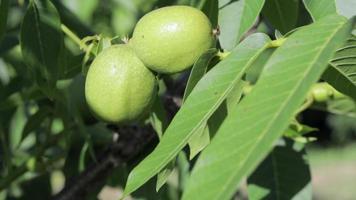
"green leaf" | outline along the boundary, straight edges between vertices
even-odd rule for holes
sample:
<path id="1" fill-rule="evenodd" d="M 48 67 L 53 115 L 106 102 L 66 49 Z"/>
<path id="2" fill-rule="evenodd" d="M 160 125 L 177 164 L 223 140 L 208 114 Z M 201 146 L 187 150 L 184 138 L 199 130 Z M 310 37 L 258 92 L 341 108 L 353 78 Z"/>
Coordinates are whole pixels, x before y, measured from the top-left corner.
<path id="1" fill-rule="evenodd" d="M 224 101 L 209 119 L 208 122 L 203 123 L 201 127 L 200 126 L 194 134 L 193 134 L 188 143 L 190 151 L 189 158 L 191 160 L 207 146 L 210 142 L 210 137 L 213 137 L 222 123 L 233 109 L 239 102 L 241 98 L 243 92 L 243 88 L 246 84 L 244 81 L 240 80 L 234 87 Z M 254 62 L 252 66 L 256 63 Z M 255 59 L 258 60 L 259 58 Z"/>
<path id="2" fill-rule="evenodd" d="M 268 37 L 264 34 L 253 34 L 236 47 L 233 52 L 211 70 L 201 79 L 188 97 L 183 105 L 176 115 L 167 129 L 160 142 L 153 152 L 145 159 L 130 173 L 125 190 L 126 195 L 132 192 L 142 185 L 167 165 L 180 151 L 187 143 L 193 134 L 213 113 L 223 101 L 236 84 L 242 77 L 246 70 L 250 67 L 253 62 L 266 47 L 266 43 L 270 41 Z"/>
<path id="3" fill-rule="evenodd" d="M 20 39 L 22 55 L 24 60 L 36 77 L 37 83 L 41 86 L 46 87 L 47 92 L 50 92 L 50 88 L 54 86 L 55 82 L 58 78 L 59 58 L 60 53 L 63 46 L 63 36 L 60 27 L 60 20 L 56 8 L 52 5 L 50 1 L 47 0 L 43 1 L 31 1 L 24 17 L 21 28 Z"/>
<path id="4" fill-rule="evenodd" d="M 206 74 L 210 62 L 213 58 L 216 55 L 217 51 L 216 49 L 209 49 L 203 54 L 198 59 L 193 66 L 184 92 L 183 101 L 185 101 L 188 96 L 201 78 Z"/>
<path id="5" fill-rule="evenodd" d="M 167 181 L 169 177 L 172 173 L 175 167 L 175 160 L 173 161 L 171 161 L 164 169 L 159 172 L 157 176 L 156 191 L 160 191 L 159 190 Z"/>
<path id="6" fill-rule="evenodd" d="M 62 47 L 61 55 L 60 53 L 61 58 L 59 61 L 59 75 L 58 79 L 60 79 L 60 80 L 73 78 L 81 72 L 82 68 L 82 62 L 84 57 L 84 53 L 79 54 L 77 55 L 73 55 L 73 54 L 70 50 L 65 47 L 63 49 Z"/>
<path id="7" fill-rule="evenodd" d="M 206 72 L 209 66 L 210 61 L 213 59 L 217 51 L 214 49 L 210 49 L 202 55 L 194 65 L 190 74 L 183 99 L 185 100 L 197 83 Z M 209 126 L 219 126 L 214 123 L 214 125 L 211 119 L 208 127 L 207 122 L 203 123 L 192 135 L 188 143 L 190 151 L 189 156 L 190 161 L 202 150 L 210 143 L 210 135 Z M 236 94 L 238 95 L 238 91 L 234 91 L 239 87 L 235 87 L 227 97 L 227 100 L 233 99 L 235 97 L 229 97 Z M 226 104 L 226 102 L 224 102 L 213 115 L 214 116 L 216 112 L 219 112 L 220 107 Z M 223 120 L 223 118 L 220 119 Z"/>
<path id="8" fill-rule="evenodd" d="M 250 29 L 257 19 L 264 4 L 264 0 L 241 0 L 239 1 L 235 1 L 220 8 L 219 15 L 219 22 L 221 33 L 219 39 L 221 45 L 223 49 L 229 50 L 233 49 L 240 41 L 246 32 Z"/>
<path id="9" fill-rule="evenodd" d="M 217 4 L 219 4 L 218 0 L 206 0 L 202 8 L 201 8 L 203 12 L 207 15 L 210 20 L 212 24 L 212 27 L 215 28 L 217 27 L 218 23 L 219 5 Z"/>
<path id="10" fill-rule="evenodd" d="M 274 51 L 276 49 L 268 49 L 262 53 L 260 57 L 256 60 L 254 64 L 246 73 L 246 80 L 250 83 L 255 84 L 258 79 L 266 63 Z"/>
<path id="11" fill-rule="evenodd" d="M 335 0 L 303 0 L 303 2 L 306 8 L 314 21 L 316 21 L 323 18 L 323 17 L 337 13 L 336 9 Z"/>
<path id="12" fill-rule="evenodd" d="M 343 47 L 337 50 L 335 55 L 326 71 L 324 73 L 322 78 L 326 81 L 336 89 L 345 94 L 351 97 L 356 101 L 356 37 L 351 37 Z"/>
<path id="13" fill-rule="evenodd" d="M 283 34 L 284 34 L 291 30 L 296 26 L 298 19 L 299 5 L 299 1 L 295 0 L 266 0 L 266 2 L 263 8 L 262 13 L 264 17 L 266 17 L 268 21 L 272 24 L 274 28 L 278 30 Z"/>
<path id="14" fill-rule="evenodd" d="M 50 108 L 46 106 L 42 106 L 36 113 L 29 117 L 24 127 L 22 134 L 21 141 L 30 133 L 38 128 L 42 123 L 49 115 L 51 113 L 51 109 Z"/>
<path id="15" fill-rule="evenodd" d="M 262 199 L 267 200 L 280 200 L 284 199 L 297 200 L 305 200 L 312 199 L 312 192 L 310 168 L 305 150 L 304 145 L 288 140 L 281 140 L 280 142 L 257 168 L 248 179 L 248 191 L 250 200 L 258 200 Z"/>
<path id="16" fill-rule="evenodd" d="M 9 0 L 0 0 L 0 43 L 2 39 L 2 38 L 4 35 L 6 30 L 7 20 L 8 11 L 9 5 Z"/>
<path id="17" fill-rule="evenodd" d="M 188 144 L 189 146 L 190 153 L 189 154 L 189 159 L 191 160 L 201 151 L 210 143 L 210 138 L 209 129 L 207 123 L 205 122 L 198 128 L 189 140 Z"/>
<path id="18" fill-rule="evenodd" d="M 267 153 L 271 148 L 276 140 L 281 136 L 288 126 L 295 113 L 305 98 L 310 88 L 319 78 L 327 65 L 328 61 L 336 50 L 345 40 L 350 30 L 350 24 L 345 25 L 346 21 L 344 17 L 338 16 L 331 16 L 295 32 L 276 50 L 267 63 L 256 85 L 252 90 L 230 114 L 221 126 L 210 144 L 201 154 L 193 170 L 182 199 L 187 200 L 203 199 L 216 200 L 226 200 L 231 198 L 235 191 L 236 187 L 244 176 L 251 172 L 258 163 Z"/>
<path id="19" fill-rule="evenodd" d="M 156 132 L 160 140 L 162 137 L 162 136 L 168 125 L 168 121 L 166 112 L 163 106 L 163 104 L 160 97 L 156 97 L 155 101 L 152 107 L 152 111 L 150 115 L 150 122 L 152 126 Z"/>

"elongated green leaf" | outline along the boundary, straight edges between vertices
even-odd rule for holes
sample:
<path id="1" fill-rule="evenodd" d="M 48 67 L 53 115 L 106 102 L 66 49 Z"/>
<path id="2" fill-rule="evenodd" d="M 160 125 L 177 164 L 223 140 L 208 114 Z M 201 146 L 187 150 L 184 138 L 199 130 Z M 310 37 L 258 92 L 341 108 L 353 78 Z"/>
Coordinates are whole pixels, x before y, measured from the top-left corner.
<path id="1" fill-rule="evenodd" d="M 1 41 L 3 36 L 6 30 L 7 20 L 8 11 L 9 5 L 9 0 L 0 0 L 0 43 Z"/>
<path id="2" fill-rule="evenodd" d="M 351 37 L 348 41 L 342 48 L 338 49 L 334 57 L 331 61 L 329 66 L 324 73 L 322 78 L 330 84 L 335 88 L 341 92 L 352 97 L 356 102 L 356 37 Z"/>
<path id="3" fill-rule="evenodd" d="M 296 26 L 298 18 L 299 6 L 299 1 L 295 0 L 266 0 L 266 2 L 263 8 L 262 13 L 273 26 L 282 33 L 284 34 L 291 30 Z"/>
<path id="4" fill-rule="evenodd" d="M 46 0 L 44 1 L 31 1 L 23 20 L 20 37 L 21 49 L 23 57 L 26 63 L 37 78 L 37 81 L 40 86 L 47 87 L 49 83 L 53 87 L 58 75 L 58 69 L 59 57 L 63 43 L 63 37 L 60 28 L 60 20 L 56 8 L 52 5 L 50 1 Z M 50 89 L 46 88 L 48 92 Z"/>
<path id="5" fill-rule="evenodd" d="M 235 1 L 220 8 L 219 15 L 219 22 L 221 33 L 219 39 L 221 46 L 225 49 L 230 50 L 234 48 L 240 41 L 242 37 L 252 26 L 255 22 L 264 4 L 264 0 L 241 0 L 239 1 Z"/>
<path id="6" fill-rule="evenodd" d="M 176 162 L 177 161 L 173 160 L 162 170 L 157 174 L 156 191 L 159 191 L 162 186 L 166 183 L 170 175 L 172 174 L 176 164 Z"/>
<path id="7" fill-rule="evenodd" d="M 232 53 L 228 57 L 218 64 L 201 79 L 188 97 L 183 105 L 172 121 L 155 150 L 145 159 L 130 173 L 125 190 L 126 195 L 135 190 L 147 181 L 157 173 L 171 161 L 187 143 L 193 133 L 207 120 L 223 101 L 253 62 L 266 47 L 266 43 L 270 41 L 268 37 L 264 34 L 253 34 L 236 47 Z"/>
<path id="8" fill-rule="evenodd" d="M 216 49 L 210 49 L 204 53 L 195 63 L 192 68 L 186 87 L 184 92 L 183 101 L 185 101 L 187 97 L 191 92 L 201 78 L 206 74 L 209 64 L 209 63 L 214 56 L 216 55 L 217 51 Z"/>
<path id="9" fill-rule="evenodd" d="M 281 140 L 279 144 L 275 147 L 267 157 L 257 168 L 248 179 L 248 191 L 250 200 L 258 200 L 262 199 L 267 200 L 280 200 L 284 199 L 297 200 L 311 200 L 312 198 L 311 178 L 310 169 L 303 144 L 294 142 L 290 140 Z"/>
<path id="10" fill-rule="evenodd" d="M 206 0 L 202 8 L 202 11 L 207 15 L 210 20 L 212 24 L 213 28 L 216 28 L 218 24 L 218 20 L 219 6 L 218 0 Z"/>
<path id="11" fill-rule="evenodd" d="M 259 77 L 261 72 L 262 72 L 263 68 L 270 57 L 274 51 L 276 49 L 269 49 L 265 51 L 261 54 L 261 55 L 255 62 L 253 66 L 246 72 L 246 80 L 251 83 L 253 84 L 257 81 Z"/>
<path id="12" fill-rule="evenodd" d="M 202 150 L 210 143 L 210 139 L 209 128 L 206 122 L 200 126 L 192 136 L 189 141 L 188 143 L 190 152 L 189 153 L 189 159 L 191 160 Z"/>
<path id="13" fill-rule="evenodd" d="M 350 30 L 349 24 L 345 25 L 346 21 L 344 17 L 338 16 L 331 16 L 299 30 L 292 34 L 281 47 L 276 50 L 267 63 L 258 82 L 252 90 L 230 114 L 219 129 L 211 143 L 201 154 L 195 166 L 182 199 L 187 200 L 203 199 L 216 200 L 226 200 L 231 198 L 243 176 L 247 175 L 269 151 L 274 143 L 282 134 L 288 126 L 294 114 L 302 103 L 310 88 L 319 78 L 327 65 L 328 61 L 336 50 L 345 40 Z"/>
<path id="14" fill-rule="evenodd" d="M 336 14 L 337 13 L 336 8 L 335 0 L 303 0 L 305 6 L 311 16 L 314 22 L 328 15 Z"/>
<path id="15" fill-rule="evenodd" d="M 155 101 L 152 108 L 152 111 L 150 115 L 150 121 L 152 126 L 156 132 L 160 140 L 161 137 L 162 139 L 162 136 L 165 130 L 168 125 L 168 121 L 166 113 L 164 109 L 163 104 L 160 98 L 161 97 L 156 97 Z"/>

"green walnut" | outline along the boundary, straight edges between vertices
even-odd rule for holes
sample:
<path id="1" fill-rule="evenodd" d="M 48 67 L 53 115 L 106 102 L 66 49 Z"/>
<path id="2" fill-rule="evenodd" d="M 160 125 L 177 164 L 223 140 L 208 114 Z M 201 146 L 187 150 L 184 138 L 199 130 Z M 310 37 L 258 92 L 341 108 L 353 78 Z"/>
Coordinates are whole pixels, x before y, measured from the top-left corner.
<path id="1" fill-rule="evenodd" d="M 195 8 L 187 6 L 170 6 L 155 10 L 145 15 L 140 19 L 135 28 L 130 43 L 138 56 L 148 68 L 160 73 L 174 73 L 182 71 L 191 66 L 199 57 L 203 53 L 213 45 L 214 41 L 214 37 L 211 23 L 205 14 L 199 10 Z"/>
<path id="2" fill-rule="evenodd" d="M 130 46 L 121 44 L 123 45 L 114 45 L 104 50 L 95 58 L 88 71 L 85 84 L 85 96 L 88 104 L 95 116 L 104 121 L 117 124 L 125 123 L 133 121 L 141 117 L 149 108 L 154 98 L 156 91 L 156 80 L 154 75 L 140 60 Z"/>

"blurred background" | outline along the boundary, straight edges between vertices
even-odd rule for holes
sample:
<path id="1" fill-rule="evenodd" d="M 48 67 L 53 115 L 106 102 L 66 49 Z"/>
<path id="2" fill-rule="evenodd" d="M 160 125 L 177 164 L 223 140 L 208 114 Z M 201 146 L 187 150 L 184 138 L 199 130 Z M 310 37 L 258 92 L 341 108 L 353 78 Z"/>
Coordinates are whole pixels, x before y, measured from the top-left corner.
<path id="1" fill-rule="evenodd" d="M 301 122 L 317 129 L 308 135 L 317 139 L 306 146 L 312 168 L 313 188 L 315 199 L 326 200 L 349 200 L 356 199 L 356 106 L 354 102 L 346 99 L 341 102 L 335 102 L 316 105 L 305 111 L 300 117 Z M 204 1 L 200 0 L 61 0 L 55 0 L 54 4 L 77 18 L 71 22 L 75 33 L 82 38 L 89 33 L 96 34 L 101 34 L 106 37 L 114 37 L 121 38 L 130 36 L 136 23 L 141 16 L 153 9 L 174 4 L 181 4 L 198 6 Z M 15 73 L 16 63 L 11 64 L 2 58 L 6 46 L 17 49 L 10 46 L 18 40 L 17 36 L 23 15 L 26 9 L 24 0 L 11 1 L 11 8 L 9 13 L 8 26 L 9 33 L 4 41 L 0 46 L 0 82 L 4 85 L 8 84 L 13 78 Z M 9 119 L 11 125 L 9 135 L 15 136 L 22 132 L 25 125 L 26 112 L 20 107 Z M 54 171 L 50 176 L 49 190 L 53 193 L 60 191 L 63 186 L 64 177 L 62 171 Z M 262 15 L 251 32 L 262 31 L 268 33 L 273 39 L 275 36 L 275 29 Z M 107 185 L 99 194 L 99 199 L 117 199 L 120 189 Z M 301 3 L 298 15 L 298 25 L 308 24 L 312 21 Z M 19 189 L 14 187 L 12 191 L 14 199 L 25 199 Z M 66 41 L 74 54 L 80 54 L 79 49 L 70 41 Z M 35 179 L 26 190 L 31 190 L 35 196 L 36 190 L 33 185 L 37 183 Z M 72 150 L 73 157 L 80 154 L 81 148 Z M 154 182 L 150 185 L 145 189 L 154 191 Z M 230 0 L 219 0 L 221 7 Z M 333 113 L 325 112 L 326 108 L 332 108 Z M 95 130 L 103 130 L 99 123 Z M 174 186 L 174 175 L 170 183 Z M 38 179 L 38 185 L 45 179 Z M 113 180 L 120 175 L 119 171 L 117 176 L 113 175 Z M 43 188 L 37 188 L 41 192 L 46 190 Z M 138 191 L 136 199 L 141 199 Z M 1 115 L 5 114 L 1 110 Z"/>

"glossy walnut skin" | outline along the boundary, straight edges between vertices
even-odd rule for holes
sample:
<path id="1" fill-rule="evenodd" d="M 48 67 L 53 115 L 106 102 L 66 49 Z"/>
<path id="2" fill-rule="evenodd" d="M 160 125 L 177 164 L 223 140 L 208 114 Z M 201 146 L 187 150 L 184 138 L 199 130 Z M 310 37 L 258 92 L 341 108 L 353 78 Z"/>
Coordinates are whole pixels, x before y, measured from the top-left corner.
<path id="1" fill-rule="evenodd" d="M 154 98 L 156 91 L 156 79 L 152 72 L 147 68 L 144 65 L 138 58 L 130 46 L 121 44 L 123 45 L 114 45 L 104 50 L 95 58 L 88 71 L 85 86 L 85 96 L 88 104 L 95 116 L 104 121 L 111 123 L 119 124 L 134 121 L 147 112 Z"/>
<path id="2" fill-rule="evenodd" d="M 195 8 L 187 6 L 171 6 L 158 9 L 151 12 L 142 17 L 137 24 L 134 30 L 133 36 L 130 42 L 139 57 L 148 68 L 160 73 L 174 73 L 182 71 L 191 66 L 199 57 L 203 53 L 213 45 L 214 38 L 211 23 L 205 14 L 199 10 Z"/>

